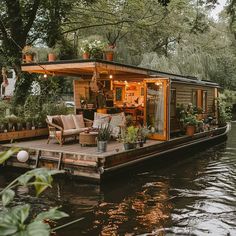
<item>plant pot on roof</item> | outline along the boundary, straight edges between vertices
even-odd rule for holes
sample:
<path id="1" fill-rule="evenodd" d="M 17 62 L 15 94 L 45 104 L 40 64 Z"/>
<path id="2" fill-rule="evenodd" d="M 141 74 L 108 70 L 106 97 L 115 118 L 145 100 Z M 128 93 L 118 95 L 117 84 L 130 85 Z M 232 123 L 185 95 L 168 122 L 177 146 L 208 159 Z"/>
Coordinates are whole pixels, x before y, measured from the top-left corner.
<path id="1" fill-rule="evenodd" d="M 109 45 L 105 48 L 104 52 L 105 54 L 105 60 L 109 61 L 113 61 L 114 57 L 114 53 L 116 49 L 114 45 Z"/>
<path id="2" fill-rule="evenodd" d="M 57 57 L 58 58 L 60 51 L 61 50 L 57 47 L 53 47 L 55 48 L 48 48 L 47 53 L 48 51 L 48 61 L 51 62 L 56 61 Z"/>
<path id="3" fill-rule="evenodd" d="M 96 40 L 96 39 L 90 42 L 90 57 L 96 59 L 103 59 L 103 53 L 105 46 L 104 42 L 101 41 L 103 40 Z"/>
<path id="4" fill-rule="evenodd" d="M 90 58 L 90 44 L 89 40 L 85 39 L 87 40 L 83 40 L 81 43 L 81 48 L 80 48 L 82 52 L 82 57 L 85 61 L 86 60 Z"/>
<path id="5" fill-rule="evenodd" d="M 29 63 L 33 62 L 35 54 L 36 54 L 35 49 L 31 46 L 28 45 L 24 47 L 22 51 L 24 57 L 24 61 L 27 63 Z"/>

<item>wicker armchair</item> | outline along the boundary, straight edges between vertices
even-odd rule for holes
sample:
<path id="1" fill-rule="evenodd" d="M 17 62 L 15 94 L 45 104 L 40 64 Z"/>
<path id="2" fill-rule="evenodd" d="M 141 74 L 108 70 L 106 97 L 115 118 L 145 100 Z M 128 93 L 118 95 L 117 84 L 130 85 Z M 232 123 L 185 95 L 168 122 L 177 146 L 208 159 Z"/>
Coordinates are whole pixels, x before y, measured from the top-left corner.
<path id="1" fill-rule="evenodd" d="M 75 139 L 76 140 L 80 133 L 85 131 L 89 129 L 92 127 L 93 121 L 85 118 L 84 119 L 82 115 L 70 115 L 62 116 L 64 115 L 58 116 L 47 116 L 46 122 L 48 126 L 49 132 L 48 141 L 47 139 L 47 144 L 49 143 L 51 139 L 56 139 L 59 143 L 61 146 L 65 143 L 65 139 L 69 137 L 74 137 Z"/>

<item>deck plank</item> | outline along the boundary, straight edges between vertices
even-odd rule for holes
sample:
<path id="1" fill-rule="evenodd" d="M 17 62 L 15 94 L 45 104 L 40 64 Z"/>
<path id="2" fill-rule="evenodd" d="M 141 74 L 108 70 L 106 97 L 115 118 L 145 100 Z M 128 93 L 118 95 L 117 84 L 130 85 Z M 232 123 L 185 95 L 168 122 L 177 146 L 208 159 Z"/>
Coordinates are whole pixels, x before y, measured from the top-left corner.
<path id="1" fill-rule="evenodd" d="M 118 142 L 119 141 L 110 141 L 107 146 L 107 152 L 103 153 L 98 153 L 97 151 L 97 147 L 86 146 L 82 146 L 77 142 L 73 140 L 69 140 L 62 146 L 61 146 L 57 143 L 53 141 L 50 142 L 52 143 L 47 144 L 47 139 L 36 139 L 38 140 L 34 140 L 17 142 L 10 144 L 4 144 L 1 146 L 6 147 L 13 147 L 13 146 L 21 148 L 45 151 L 60 153 L 76 154 L 83 155 L 87 155 L 103 157 L 110 156 L 118 152 L 124 152 L 123 144 Z M 145 147 L 155 144 L 161 143 L 161 141 L 152 140 L 148 140 L 146 144 L 145 143 Z"/>

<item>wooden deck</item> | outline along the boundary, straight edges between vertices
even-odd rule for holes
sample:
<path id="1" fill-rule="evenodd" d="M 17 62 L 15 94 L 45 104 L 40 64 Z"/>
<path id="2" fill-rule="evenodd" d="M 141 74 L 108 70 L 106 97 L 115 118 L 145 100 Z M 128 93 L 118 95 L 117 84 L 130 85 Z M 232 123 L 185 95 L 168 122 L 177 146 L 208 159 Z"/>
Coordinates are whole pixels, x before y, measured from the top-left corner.
<path id="1" fill-rule="evenodd" d="M 19 162 L 15 155 L 6 162 L 6 165 L 31 169 L 39 167 L 46 167 L 52 169 L 60 169 L 65 170 L 69 174 L 94 181 L 99 182 L 107 176 L 119 169 L 124 169 L 128 166 L 133 166 L 137 163 L 153 158 L 157 158 L 161 155 L 165 154 L 185 148 L 188 148 L 196 144 L 209 143 L 214 140 L 226 136 L 229 129 L 228 125 L 227 127 L 216 128 L 212 130 L 195 134 L 194 136 L 184 136 L 172 139 L 168 141 L 164 141 L 148 140 L 144 147 L 140 147 L 130 150 L 124 150 L 123 146 L 124 145 L 116 141 L 112 141 L 108 143 L 107 152 L 103 153 L 97 153 L 97 147 L 81 147 L 79 143 L 72 140 L 61 146 L 57 143 L 53 143 L 47 144 L 45 139 L 18 142 L 11 144 L 3 144 L 0 148 L 1 150 L 5 150 L 15 146 L 25 150 L 29 152 L 30 156 L 29 160 L 24 163 Z"/>
<path id="2" fill-rule="evenodd" d="M 6 150 L 12 147 L 18 147 L 29 152 L 30 156 L 29 160 L 25 163 L 20 163 L 14 155 L 10 160 L 7 161 L 6 165 L 22 168 L 27 168 L 32 169 L 38 167 L 45 167 L 53 169 L 62 169 L 71 174 L 79 177 L 93 180 L 100 183 L 101 176 L 104 172 L 104 168 L 119 164 L 124 162 L 130 156 L 137 157 L 140 151 L 147 148 L 157 144 L 162 143 L 160 141 L 148 140 L 144 147 L 131 150 L 127 151 L 123 149 L 123 144 L 116 141 L 109 141 L 107 148 L 107 152 L 103 153 L 99 153 L 97 150 L 97 147 L 86 146 L 81 147 L 81 145 L 73 140 L 68 140 L 62 147 L 57 143 L 52 141 L 48 145 L 46 138 L 37 140 L 17 142 L 10 144 L 4 144 L 1 146 L 1 150 Z"/>
<path id="3" fill-rule="evenodd" d="M 108 144 L 107 148 L 107 152 L 101 153 L 98 152 L 96 146 L 82 146 L 77 142 L 73 141 L 75 140 L 70 140 L 67 142 L 62 146 L 60 146 L 57 142 L 53 142 L 53 139 L 48 145 L 47 143 L 47 139 L 40 139 L 38 140 L 26 141 L 11 143 L 13 144 L 4 144 L 1 146 L 6 147 L 11 147 L 15 146 L 24 149 L 31 149 L 31 148 L 35 150 L 47 151 L 59 153 L 72 154 L 88 155 L 98 157 L 96 156 L 103 157 L 110 156 L 118 152 L 126 152 L 123 147 L 123 144 L 118 142 L 119 141 L 110 141 Z M 161 141 L 151 140 L 147 140 L 145 147 L 149 146 L 154 144 L 161 143 Z"/>

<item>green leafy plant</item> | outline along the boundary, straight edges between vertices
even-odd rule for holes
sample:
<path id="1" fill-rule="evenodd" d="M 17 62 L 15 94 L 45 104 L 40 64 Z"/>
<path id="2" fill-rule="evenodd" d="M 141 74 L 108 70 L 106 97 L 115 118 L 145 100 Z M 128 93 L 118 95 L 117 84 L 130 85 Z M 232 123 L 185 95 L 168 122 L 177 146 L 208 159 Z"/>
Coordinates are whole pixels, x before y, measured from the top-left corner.
<path id="1" fill-rule="evenodd" d="M 227 104 L 226 99 L 225 101 L 224 97 L 219 97 L 217 100 L 219 116 L 219 124 L 220 126 L 224 126 L 227 122 L 231 121 L 232 117 L 232 106 L 228 105 Z"/>
<path id="2" fill-rule="evenodd" d="M 30 204 L 18 205 L 20 206 L 7 207 L 11 204 L 12 205 L 15 195 L 14 187 L 23 186 L 33 186 L 36 192 L 36 196 L 38 196 L 49 187 L 51 186 L 53 180 L 52 176 L 59 173 L 62 173 L 62 171 L 54 170 L 50 170 L 43 168 L 39 168 L 27 172 L 14 180 L 10 183 L 3 189 L 0 192 L 1 199 L 1 203 L 3 207 L 0 211 L 0 233 L 2 236 L 15 235 L 27 236 L 31 235 L 44 236 L 49 236 L 53 231 L 50 225 L 46 223 L 46 220 L 57 220 L 68 216 L 67 214 L 55 208 L 50 209 L 47 211 L 40 213 L 33 219 L 30 218 L 30 212 L 31 208 Z M 11 156 L 20 149 L 14 148 L 4 152 L 0 153 L 0 164 L 4 163 Z"/>
<path id="3" fill-rule="evenodd" d="M 138 139 L 138 136 L 139 128 L 132 126 L 130 126 L 124 129 L 122 129 L 121 134 L 121 136 L 120 141 L 124 143 L 137 143 Z"/>
<path id="4" fill-rule="evenodd" d="M 198 123 L 196 116 L 191 114 L 189 114 L 185 117 L 184 122 L 184 123 L 187 127 L 188 125 L 191 126 L 196 126 Z"/>
<path id="5" fill-rule="evenodd" d="M 98 131 L 98 133 L 97 140 L 100 141 L 108 141 L 110 139 L 111 133 L 111 129 L 109 124 L 103 127 L 100 127 Z"/>

